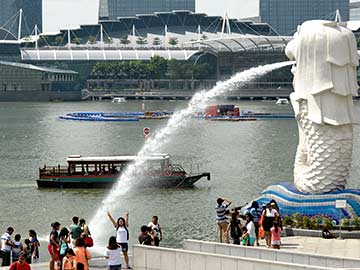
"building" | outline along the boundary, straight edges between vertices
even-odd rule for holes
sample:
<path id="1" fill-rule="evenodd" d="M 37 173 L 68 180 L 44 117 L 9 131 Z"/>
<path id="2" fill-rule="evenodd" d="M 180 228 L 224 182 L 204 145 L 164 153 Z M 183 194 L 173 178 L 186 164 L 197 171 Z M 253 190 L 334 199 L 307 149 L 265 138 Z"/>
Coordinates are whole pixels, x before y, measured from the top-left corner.
<path id="1" fill-rule="evenodd" d="M 297 26 L 308 20 L 321 19 L 334 20 L 337 8 L 339 10 L 343 21 L 349 21 L 349 0 L 276 0 L 260 0 L 260 14 L 262 22 L 270 24 L 280 35 L 291 35 L 296 32 Z"/>
<path id="2" fill-rule="evenodd" d="M 18 29 L 18 19 L 20 15 L 19 10 L 21 9 L 23 10 L 22 23 L 22 35 L 30 35 L 34 29 L 36 23 L 41 32 L 42 26 L 42 0 L 0 0 L 0 26 L 9 30 L 13 34 L 17 37 Z"/>
<path id="3" fill-rule="evenodd" d="M 156 12 L 169 12 L 175 10 L 184 10 L 195 11 L 195 0 L 100 0 L 100 18 L 113 20 L 119 17 L 135 16 L 139 14 L 150 14 Z"/>
<path id="4" fill-rule="evenodd" d="M 351 1 L 350 6 L 350 20 L 353 21 L 360 21 L 360 1 L 356 0 L 357 1 Z"/>
<path id="5" fill-rule="evenodd" d="M 79 87 L 79 82 L 78 73 L 73 71 L 34 66 L 29 64 L 0 61 L 0 101 L 38 101 L 61 100 L 81 100 L 81 93 Z"/>

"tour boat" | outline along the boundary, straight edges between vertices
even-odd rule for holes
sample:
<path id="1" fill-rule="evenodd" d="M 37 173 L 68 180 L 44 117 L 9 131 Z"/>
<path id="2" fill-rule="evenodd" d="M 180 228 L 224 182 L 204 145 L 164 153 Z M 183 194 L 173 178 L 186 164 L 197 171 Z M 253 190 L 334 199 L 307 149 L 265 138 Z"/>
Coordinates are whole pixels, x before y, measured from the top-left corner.
<path id="1" fill-rule="evenodd" d="M 279 98 L 278 100 L 277 98 L 276 104 L 279 105 L 284 105 L 289 104 L 289 100 L 286 98 Z"/>
<path id="2" fill-rule="evenodd" d="M 141 186 L 154 187 L 192 187 L 195 182 L 204 177 L 210 180 L 210 173 L 206 172 L 192 175 L 188 175 L 181 165 L 173 164 L 169 154 L 156 154 L 148 156 L 114 156 L 92 157 L 84 157 L 80 155 L 70 155 L 67 159 L 67 166 L 45 166 L 39 169 L 39 178 L 37 182 L 38 187 L 71 188 L 107 188 L 112 186 L 117 180 L 126 167 L 130 164 L 140 160 L 144 161 L 142 168 L 147 168 L 137 177 L 142 178 L 142 181 L 137 181 Z"/>
<path id="3" fill-rule="evenodd" d="M 126 99 L 123 97 L 116 97 L 112 99 L 112 102 L 115 103 L 119 103 L 126 102 Z"/>

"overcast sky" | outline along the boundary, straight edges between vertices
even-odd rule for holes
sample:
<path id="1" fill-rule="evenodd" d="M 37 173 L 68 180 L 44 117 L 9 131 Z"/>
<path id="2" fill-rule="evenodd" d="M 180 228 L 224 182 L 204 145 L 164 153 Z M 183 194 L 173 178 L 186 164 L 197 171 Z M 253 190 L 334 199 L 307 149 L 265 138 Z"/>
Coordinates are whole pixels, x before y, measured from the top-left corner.
<path id="1" fill-rule="evenodd" d="M 196 0 L 196 12 L 204 12 L 210 15 L 224 16 L 226 11 L 230 18 L 242 18 L 259 16 L 259 0 Z"/>
<path id="2" fill-rule="evenodd" d="M 43 32 L 57 32 L 61 29 L 74 28 L 78 27 L 81 24 L 98 24 L 99 6 L 99 0 L 43 0 Z"/>

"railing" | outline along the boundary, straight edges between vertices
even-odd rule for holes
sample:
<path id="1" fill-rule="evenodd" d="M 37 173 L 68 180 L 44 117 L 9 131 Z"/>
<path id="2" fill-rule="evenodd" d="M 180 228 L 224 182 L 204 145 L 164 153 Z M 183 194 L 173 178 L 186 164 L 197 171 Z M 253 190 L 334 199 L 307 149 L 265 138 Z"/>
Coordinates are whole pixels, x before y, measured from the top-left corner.
<path id="1" fill-rule="evenodd" d="M 48 167 L 40 168 L 39 171 L 41 176 L 54 176 L 67 175 L 68 173 L 68 167 L 64 166 L 52 166 Z"/>

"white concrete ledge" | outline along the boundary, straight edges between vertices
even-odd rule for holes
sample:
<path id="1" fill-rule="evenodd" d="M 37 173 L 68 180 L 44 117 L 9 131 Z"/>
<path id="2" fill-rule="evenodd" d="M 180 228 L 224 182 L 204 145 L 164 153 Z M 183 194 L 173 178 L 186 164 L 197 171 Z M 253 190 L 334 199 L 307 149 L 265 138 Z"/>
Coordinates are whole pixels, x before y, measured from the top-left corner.
<path id="1" fill-rule="evenodd" d="M 134 270 L 244 270 L 242 269 L 251 270 L 329 270 L 335 268 L 320 267 L 283 262 L 279 262 L 262 259 L 257 259 L 231 256 L 186 250 L 163 248 L 140 245 L 133 246 Z"/>
<path id="2" fill-rule="evenodd" d="M 217 254 L 250 258 L 261 260 L 267 260 L 275 262 L 293 263 L 303 265 L 334 268 L 356 268 L 360 269 L 360 259 L 351 259 L 331 256 L 327 256 L 303 253 L 290 251 L 267 249 L 256 247 L 248 247 L 244 246 L 202 241 L 196 240 L 185 240 L 183 244 L 184 250 Z"/>

